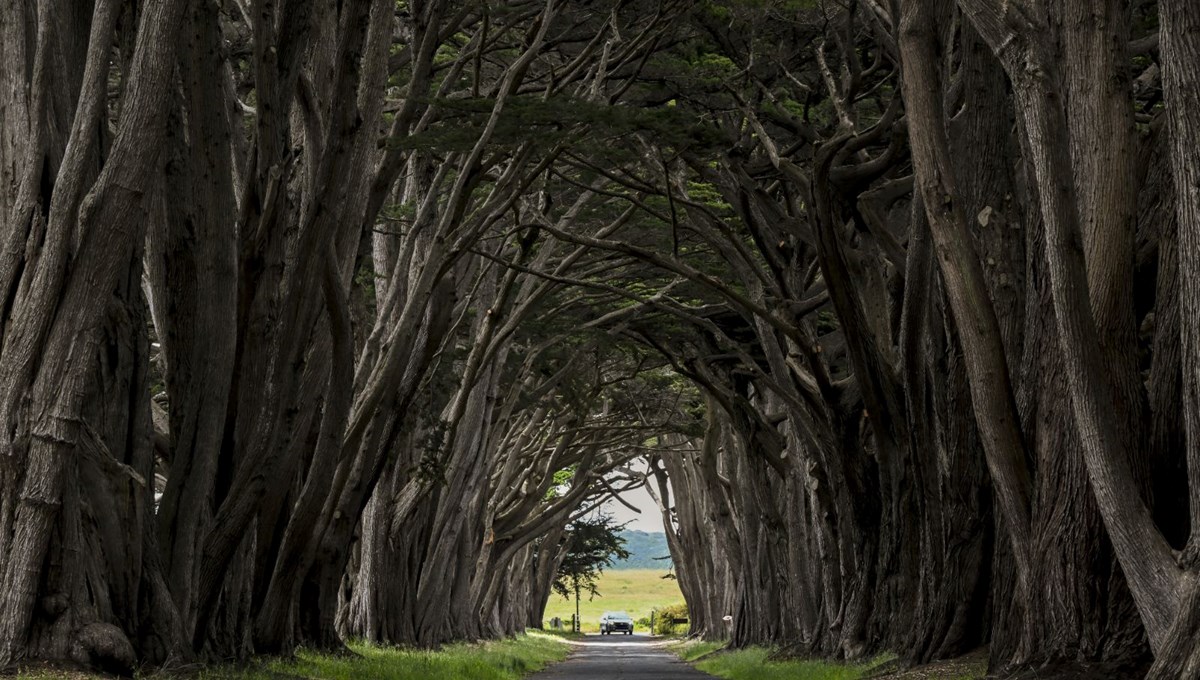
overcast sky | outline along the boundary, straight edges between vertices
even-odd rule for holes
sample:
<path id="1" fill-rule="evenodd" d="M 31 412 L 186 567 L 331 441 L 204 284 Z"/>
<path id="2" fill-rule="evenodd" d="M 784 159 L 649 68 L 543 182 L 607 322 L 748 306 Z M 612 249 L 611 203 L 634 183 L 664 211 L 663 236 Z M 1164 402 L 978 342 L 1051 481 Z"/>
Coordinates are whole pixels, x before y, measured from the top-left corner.
<path id="1" fill-rule="evenodd" d="M 630 522 L 626 529 L 653 532 L 663 532 L 663 525 L 661 515 L 656 504 L 645 488 L 641 487 L 635 490 L 621 494 L 625 501 L 641 510 L 640 514 L 634 512 L 619 502 L 612 500 L 605 504 L 604 511 L 613 516 L 620 522 Z"/>

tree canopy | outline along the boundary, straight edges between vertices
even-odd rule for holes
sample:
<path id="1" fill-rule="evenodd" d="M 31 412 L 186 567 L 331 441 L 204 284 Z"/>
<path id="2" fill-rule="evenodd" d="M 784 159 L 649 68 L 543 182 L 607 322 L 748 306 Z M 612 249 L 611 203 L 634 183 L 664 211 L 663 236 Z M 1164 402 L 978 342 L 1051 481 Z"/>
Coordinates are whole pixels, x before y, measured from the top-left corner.
<path id="1" fill-rule="evenodd" d="M 1188 0 L 586 0 L 25 0 L 0 6 L 0 670 L 40 660 L 122 671 L 343 646 L 348 639 L 428 647 L 537 628 L 561 573 L 584 579 L 623 547 L 597 509 L 644 485 L 656 500 L 695 636 L 842 660 L 893 652 L 911 665 L 987 647 L 994 673 L 1200 679 L 1200 91 L 1200 6 Z"/>
<path id="2" fill-rule="evenodd" d="M 557 570 L 553 584 L 554 591 L 562 597 L 578 599 L 584 593 L 590 600 L 600 595 L 598 588 L 598 580 L 605 568 L 612 567 L 618 561 L 628 558 L 630 554 L 625 547 L 626 541 L 621 532 L 622 526 L 616 524 L 611 516 L 601 514 L 595 517 L 575 519 L 568 527 L 566 540 L 569 546 Z"/>

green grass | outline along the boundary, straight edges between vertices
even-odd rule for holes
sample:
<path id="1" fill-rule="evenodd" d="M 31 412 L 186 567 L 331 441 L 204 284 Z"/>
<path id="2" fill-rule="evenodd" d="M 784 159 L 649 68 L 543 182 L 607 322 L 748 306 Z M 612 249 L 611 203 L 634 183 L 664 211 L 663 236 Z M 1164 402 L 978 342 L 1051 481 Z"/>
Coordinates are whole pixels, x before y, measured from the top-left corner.
<path id="1" fill-rule="evenodd" d="M 540 631 L 536 631 L 536 633 L 552 636 L 556 638 L 568 641 L 581 641 L 585 640 L 587 636 L 586 633 L 576 633 L 566 629 L 559 631 L 548 628 Z"/>
<path id="2" fill-rule="evenodd" d="M 715 676 L 732 680 L 858 680 L 866 677 L 869 672 L 888 661 L 888 657 L 882 657 L 872 662 L 863 664 L 841 664 L 809 660 L 769 661 L 772 650 L 761 647 L 739 650 L 722 651 L 724 643 L 689 640 L 670 646 L 671 650 L 685 661 L 692 662 L 699 669 Z"/>
<path id="3" fill-rule="evenodd" d="M 772 650 L 764 648 L 751 648 L 710 655 L 696 664 L 699 669 L 716 676 L 736 680 L 859 680 L 881 662 L 857 665 L 845 665 L 818 661 L 798 660 L 777 662 L 768 660 Z"/>
<path id="4" fill-rule="evenodd" d="M 715 653 L 724 648 L 726 643 L 722 642 L 709 642 L 698 640 L 687 640 L 667 645 L 669 649 L 683 660 L 690 663 Z"/>
<path id="5" fill-rule="evenodd" d="M 293 660 L 271 662 L 259 667 L 241 670 L 223 669 L 209 669 L 188 677 L 206 680 L 355 680 L 367 678 L 374 680 L 459 680 L 465 678 L 476 680 L 515 680 L 566 658 L 571 646 L 559 636 L 532 633 L 514 639 L 481 643 L 448 645 L 437 651 L 432 651 L 352 645 L 357 656 L 334 656 L 302 652 Z M 78 674 L 60 674 L 41 671 L 34 673 L 24 673 L 17 676 L 20 680 L 80 680 L 91 677 Z"/>
<path id="6" fill-rule="evenodd" d="M 884 655 L 868 663 L 845 664 L 811 660 L 774 661 L 770 659 L 773 650 L 761 647 L 742 650 L 723 651 L 724 643 L 687 640 L 669 646 L 670 650 L 702 671 L 729 680 L 866 680 L 873 678 L 893 680 L 979 680 L 987 674 L 986 650 L 955 659 L 939 662 L 913 669 L 893 671 L 889 662 L 895 660 L 894 656 Z"/>
<path id="7" fill-rule="evenodd" d="M 605 611 L 625 611 L 636 621 L 650 615 L 651 610 L 684 601 L 676 580 L 662 578 L 667 572 L 660 570 L 646 569 L 642 570 L 607 570 L 601 576 L 598 583 L 599 596 L 589 601 L 586 594 L 581 598 L 580 611 L 585 633 L 598 631 L 598 620 Z M 575 609 L 574 601 L 553 594 L 545 614 L 546 623 L 555 616 L 561 617 L 568 624 Z"/>

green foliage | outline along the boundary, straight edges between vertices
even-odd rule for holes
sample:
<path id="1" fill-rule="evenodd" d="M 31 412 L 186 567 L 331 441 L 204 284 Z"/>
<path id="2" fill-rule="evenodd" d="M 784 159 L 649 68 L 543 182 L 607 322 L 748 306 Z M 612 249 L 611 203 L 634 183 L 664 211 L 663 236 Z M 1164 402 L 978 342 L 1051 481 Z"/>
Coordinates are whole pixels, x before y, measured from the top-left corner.
<path id="1" fill-rule="evenodd" d="M 691 43 L 688 49 L 681 49 L 679 53 L 657 55 L 650 60 L 656 69 L 668 75 L 671 80 L 688 84 L 684 91 L 715 91 L 725 84 L 737 80 L 738 70 L 733 62 L 727 56 L 707 51 L 704 43 Z M 677 102 L 673 101 L 671 108 L 675 109 Z"/>
<path id="2" fill-rule="evenodd" d="M 654 634 L 662 636 L 670 636 L 686 634 L 691 624 L 674 624 L 674 619 L 689 619 L 687 604 L 676 604 L 656 610 Z"/>
<path id="3" fill-rule="evenodd" d="M 618 560 L 627 558 L 629 554 L 624 548 L 625 540 L 621 535 L 622 525 L 617 525 L 611 516 L 601 514 L 593 519 L 580 518 L 570 525 L 570 548 L 557 573 L 553 585 L 555 592 L 565 597 L 575 596 L 577 600 L 582 593 L 587 593 L 589 601 L 600 595 L 597 586 L 597 580 L 604 570 Z"/>
<path id="4" fill-rule="evenodd" d="M 687 185 L 687 192 L 690 199 L 703 204 L 709 208 L 719 213 L 731 211 L 732 207 L 727 203 L 717 187 L 712 184 L 707 182 L 689 181 Z"/>
<path id="5" fill-rule="evenodd" d="M 824 334 L 836 331 L 840 328 L 840 324 L 835 314 L 831 311 L 820 311 L 817 315 L 817 321 L 816 328 L 819 333 Z"/>
<path id="6" fill-rule="evenodd" d="M 546 493 L 546 500 L 552 500 L 562 495 L 562 489 L 571 483 L 575 476 L 576 466 L 571 467 L 559 470 L 554 473 L 552 477 L 552 481 Z"/>
<path id="7" fill-rule="evenodd" d="M 819 6 L 817 0 L 705 0 L 701 4 L 701 9 L 710 16 L 714 18 L 727 20 L 733 17 L 736 12 L 749 10 L 761 12 L 765 10 L 777 13 L 793 13 L 808 9 L 812 9 Z"/>
<path id="8" fill-rule="evenodd" d="M 376 299 L 376 292 L 375 281 L 376 275 L 370 261 L 364 260 L 364 262 L 355 273 L 354 282 L 356 288 L 366 301 L 373 305 Z"/>
<path id="9" fill-rule="evenodd" d="M 446 462 L 440 454 L 446 436 L 449 430 L 449 425 L 446 421 L 438 419 L 423 438 L 422 447 L 422 455 L 418 463 L 417 476 L 428 482 L 440 484 L 444 483 L 444 477 Z"/>
<path id="10" fill-rule="evenodd" d="M 533 141 L 543 148 L 564 142 L 585 146 L 588 151 L 612 155 L 616 150 L 614 140 L 637 133 L 652 137 L 657 143 L 682 148 L 712 148 L 722 143 L 711 127 L 700 124 L 687 112 L 671 107 L 640 108 L 596 103 L 564 95 L 546 98 L 540 95 L 520 95 L 507 98 L 498 118 L 490 145 L 502 147 Z M 445 152 L 470 150 L 477 143 L 495 105 L 495 98 L 433 99 L 430 104 L 444 111 L 441 120 L 422 133 L 388 140 L 389 145 L 404 149 L 432 150 Z"/>
<path id="11" fill-rule="evenodd" d="M 381 210 L 380 216 L 382 220 L 389 222 L 408 223 L 412 222 L 416 217 L 418 206 L 415 201 L 406 203 L 397 203 L 384 205 Z"/>

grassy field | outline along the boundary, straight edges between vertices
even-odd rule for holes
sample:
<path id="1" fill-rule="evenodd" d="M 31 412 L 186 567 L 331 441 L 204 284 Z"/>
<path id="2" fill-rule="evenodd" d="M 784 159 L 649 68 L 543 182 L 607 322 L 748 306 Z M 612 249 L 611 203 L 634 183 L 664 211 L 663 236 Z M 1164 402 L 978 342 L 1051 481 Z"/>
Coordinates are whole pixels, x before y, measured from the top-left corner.
<path id="1" fill-rule="evenodd" d="M 649 615 L 651 610 L 669 605 L 683 603 L 683 598 L 676 580 L 661 578 L 667 572 L 660 570 L 608 570 L 603 573 L 598 584 L 599 596 L 589 601 L 586 595 L 581 598 L 580 609 L 584 632 L 597 631 L 599 618 L 606 611 L 624 610 L 636 621 Z M 546 611 L 546 622 L 557 615 L 568 623 L 574 611 L 574 602 L 553 594 Z"/>
<path id="2" fill-rule="evenodd" d="M 446 646 L 437 652 L 373 647 L 354 645 L 357 656 L 329 656 L 301 652 L 295 660 L 271 662 L 259 668 L 241 669 L 212 669 L 185 676 L 192 680 L 354 680 L 368 678 L 376 680 L 515 680 L 566 658 L 571 646 L 560 637 L 535 633 L 511 640 Z M 18 674 L 18 680 L 91 680 L 92 676 L 41 671 Z"/>

